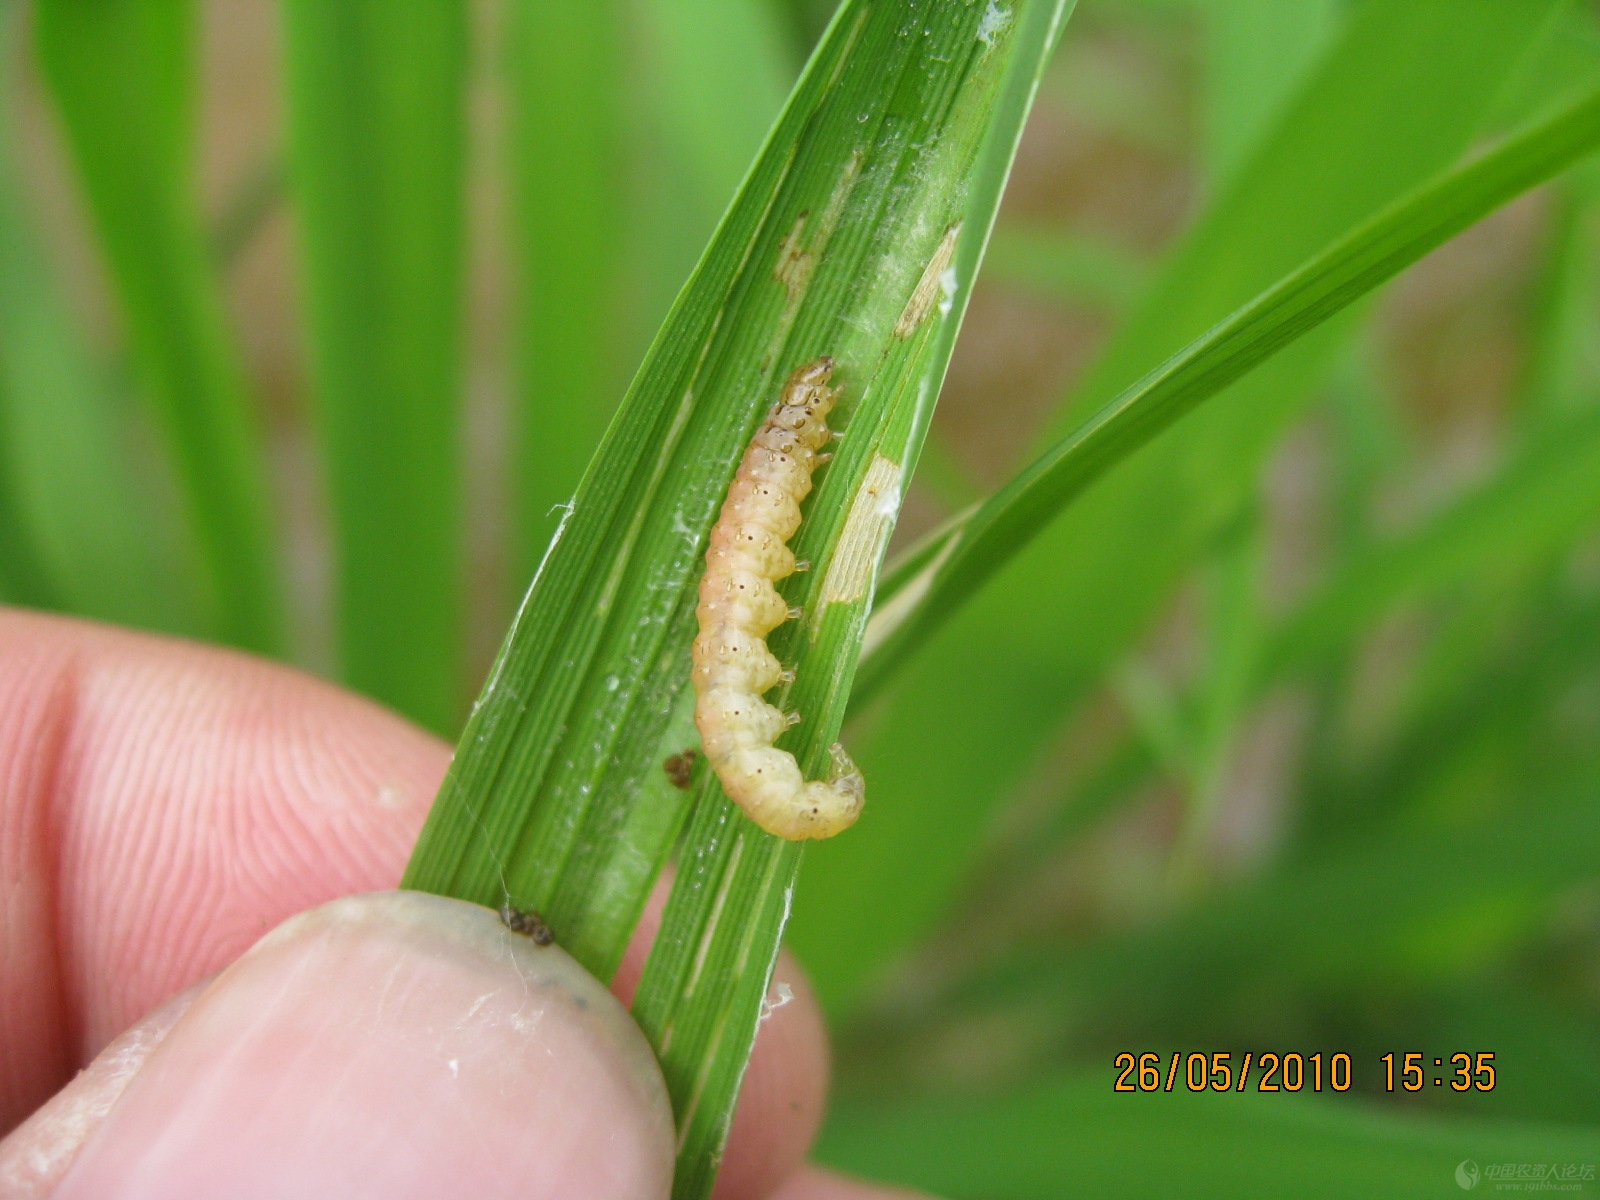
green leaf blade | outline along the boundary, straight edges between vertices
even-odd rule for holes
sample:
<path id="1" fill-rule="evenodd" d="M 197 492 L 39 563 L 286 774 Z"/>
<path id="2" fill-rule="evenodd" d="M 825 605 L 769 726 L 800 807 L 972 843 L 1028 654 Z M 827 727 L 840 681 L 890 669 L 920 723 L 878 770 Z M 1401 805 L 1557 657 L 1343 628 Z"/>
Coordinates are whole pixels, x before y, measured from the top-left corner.
<path id="1" fill-rule="evenodd" d="M 216 611 L 215 626 L 224 640 L 267 653 L 282 648 L 281 613 L 261 446 L 226 323 L 193 190 L 194 79 L 193 52 L 195 10 L 186 0 L 120 0 L 88 5 L 62 0 L 48 0 L 37 8 L 35 37 L 45 76 L 64 123 L 125 320 L 145 399 L 154 407 L 170 445 Z"/>
<path id="2" fill-rule="evenodd" d="M 329 479 L 334 520 L 340 667 L 346 681 L 439 731 L 453 730 L 458 720 L 460 538 L 459 403 L 462 280 L 464 113 L 467 19 L 463 3 L 358 3 L 332 6 L 296 0 L 285 7 L 292 180 L 302 239 L 314 397 Z"/>
<path id="3" fill-rule="evenodd" d="M 486 902 L 538 907 L 568 949 L 600 975 L 610 975 L 690 798 L 664 796 L 672 814 L 638 822 L 639 805 L 663 798 L 649 782 L 682 735 L 703 541 L 753 429 L 791 369 L 826 352 L 838 361 L 845 435 L 811 498 L 794 549 L 816 566 L 783 589 L 810 614 L 772 639 L 799 677 L 782 702 L 806 716 L 783 740 L 813 777 L 822 774 L 843 712 L 878 562 L 926 424 L 1042 62 L 1067 12 L 1064 3 L 1033 3 L 1000 20 L 974 5 L 926 17 L 911 3 L 847 4 L 823 43 L 612 425 L 541 568 L 469 726 L 404 883 Z M 669 1083 L 687 1125 L 680 1194 L 699 1195 L 710 1182 L 777 949 L 800 849 L 758 832 L 704 777 L 681 876 L 635 1005 L 642 1024 L 657 1037 Z M 685 1004 L 687 946 L 703 944 L 709 1012 Z M 714 921 L 705 903 L 726 895 Z M 592 886 L 626 876 L 629 887 Z"/>
<path id="4" fill-rule="evenodd" d="M 1355 1195 L 1397 1199 L 1457 1193 L 1456 1167 L 1469 1160 L 1477 1170 L 1501 1162 L 1591 1162 L 1600 1151 L 1600 1134 L 1588 1128 L 1497 1120 L 1381 1116 L 1365 1108 L 1309 1095 L 1190 1095 L 1181 1079 L 1172 1093 L 1117 1095 L 1110 1090 L 1116 1074 L 1109 1060 L 1102 1075 L 1065 1077 L 1002 1096 L 934 1098 L 893 1108 L 846 1107 L 832 1118 L 819 1149 L 823 1160 L 842 1169 L 896 1181 L 958 1200 L 1041 1200 L 1079 1192 L 1135 1200 L 1169 1196 L 1265 1198 L 1289 1195 L 1336 1200 Z"/>

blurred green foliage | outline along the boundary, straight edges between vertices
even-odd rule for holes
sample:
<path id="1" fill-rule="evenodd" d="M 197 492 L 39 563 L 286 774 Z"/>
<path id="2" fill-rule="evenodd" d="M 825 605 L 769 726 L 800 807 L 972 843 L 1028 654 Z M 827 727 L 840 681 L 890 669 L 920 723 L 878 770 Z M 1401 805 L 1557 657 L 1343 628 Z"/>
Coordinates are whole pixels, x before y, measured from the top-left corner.
<path id="1" fill-rule="evenodd" d="M 842 1102 L 822 1149 L 829 1161 L 952 1196 L 1454 1195 L 1459 1161 L 1600 1161 L 1600 173 L 1585 161 L 1274 357 L 1121 463 L 1024 548 L 856 714 L 845 735 L 870 780 L 860 827 L 805 854 L 791 936 L 836 1021 Z M 5 7 L 0 138 L 0 597 L 299 657 L 446 733 L 458 732 L 488 657 L 638 363 L 751 161 L 832 6 L 812 0 L 507 0 L 490 19 L 453 4 L 284 5 L 278 116 L 254 113 L 272 149 L 211 187 L 221 83 L 200 70 L 224 7 L 174 0 L 43 0 Z M 907 542 L 1006 480 L 1128 385 L 1385 206 L 1489 141 L 1600 83 L 1600 20 L 1574 0 L 1082 0 L 1043 87 L 901 533 Z M 1352 1095 L 1114 1095 L 1112 1057 L 1120 1051 L 1351 1053 Z M 1494 1092 L 1387 1091 L 1380 1054 L 1495 1052 Z M 291 367 L 265 370 L 258 330 L 278 318 L 240 279 L 261 264 L 299 280 Z M 293 249 L 270 233 L 287 211 Z M 51 185 L 65 160 L 77 194 Z"/>

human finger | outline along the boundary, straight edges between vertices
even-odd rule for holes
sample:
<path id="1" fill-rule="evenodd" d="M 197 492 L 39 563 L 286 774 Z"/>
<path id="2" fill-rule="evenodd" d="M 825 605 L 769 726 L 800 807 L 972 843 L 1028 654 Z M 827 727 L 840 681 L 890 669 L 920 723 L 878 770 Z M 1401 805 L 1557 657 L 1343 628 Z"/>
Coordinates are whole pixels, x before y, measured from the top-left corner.
<path id="1" fill-rule="evenodd" d="M 0 940 L 8 965 L 0 989 L 0 1130 L 27 1114 L 126 1025 L 173 993 L 229 962 L 263 931 L 289 914 L 334 896 L 395 885 L 448 758 L 447 746 L 377 706 L 292 670 L 233 652 L 32 614 L 0 613 L 0 773 L 0 824 L 33 829 L 31 836 L 0 839 L 0 879 L 8 883 Z M 719 1197 L 762 1196 L 799 1164 L 820 1120 L 827 1077 L 826 1039 L 819 1010 L 797 967 L 783 959 L 770 1001 L 792 994 L 762 1025 L 728 1145 Z M 659 921 L 659 902 L 647 913 L 616 986 L 626 997 Z"/>
<path id="2" fill-rule="evenodd" d="M 673 1143 L 670 1107 L 649 1045 L 617 1001 L 563 951 L 508 932 L 489 909 L 420 893 L 389 892 L 343 899 L 290 920 L 200 991 L 180 1014 L 125 1053 L 135 1064 L 96 1084 L 101 1095 L 58 1098 L 0 1146 L 0 1191 L 11 1197 L 270 1197 L 413 1198 L 454 1197 L 665 1197 L 670 1189 Z"/>
<path id="3" fill-rule="evenodd" d="M 123 1028 L 194 981 L 221 968 L 289 915 L 341 895 L 394 887 L 448 761 L 449 747 L 377 705 L 284 667 L 230 651 L 31 613 L 3 611 L 0 625 L 0 962 L 0 1129 L 8 1129 L 62 1085 Z"/>

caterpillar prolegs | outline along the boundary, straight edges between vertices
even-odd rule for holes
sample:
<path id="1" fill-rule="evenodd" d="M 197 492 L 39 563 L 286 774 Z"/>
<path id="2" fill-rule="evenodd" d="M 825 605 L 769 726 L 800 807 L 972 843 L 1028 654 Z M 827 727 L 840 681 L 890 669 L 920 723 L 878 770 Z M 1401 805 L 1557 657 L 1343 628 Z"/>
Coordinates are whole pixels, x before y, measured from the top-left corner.
<path id="1" fill-rule="evenodd" d="M 693 681 L 696 691 L 695 718 L 705 753 L 727 794 L 766 832 L 792 840 L 830 837 L 855 822 L 864 801 L 864 779 L 840 744 L 832 746 L 833 768 L 827 781 L 806 781 L 793 755 L 774 746 L 777 735 L 799 719 L 763 701 L 762 693 L 793 678 L 766 646 L 766 634 L 799 612 L 787 608 L 773 584 L 801 568 L 786 543 L 802 523 L 799 505 L 812 488 L 811 475 L 829 456 L 821 452 L 831 437 L 826 421 L 839 390 L 828 386 L 835 362 L 824 356 L 795 370 L 743 457 L 711 535 L 697 609 L 699 633 L 693 647 Z"/>

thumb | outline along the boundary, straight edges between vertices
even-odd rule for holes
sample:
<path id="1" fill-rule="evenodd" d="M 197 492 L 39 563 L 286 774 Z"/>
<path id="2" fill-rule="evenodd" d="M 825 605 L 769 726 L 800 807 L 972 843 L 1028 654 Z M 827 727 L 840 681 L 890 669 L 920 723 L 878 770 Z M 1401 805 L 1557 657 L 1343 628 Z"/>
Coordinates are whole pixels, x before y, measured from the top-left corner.
<path id="1" fill-rule="evenodd" d="M 349 1197 L 420 1198 L 666 1197 L 670 1187 L 674 1147 L 670 1111 L 658 1068 L 640 1031 L 606 989 L 562 951 L 511 933 L 485 908 L 420 893 L 396 892 L 354 897 L 328 904 L 287 921 L 204 988 L 174 1020 L 170 1007 L 124 1037 L 0 1147 L 0 1186 L 9 1195 L 58 1197 Z"/>

